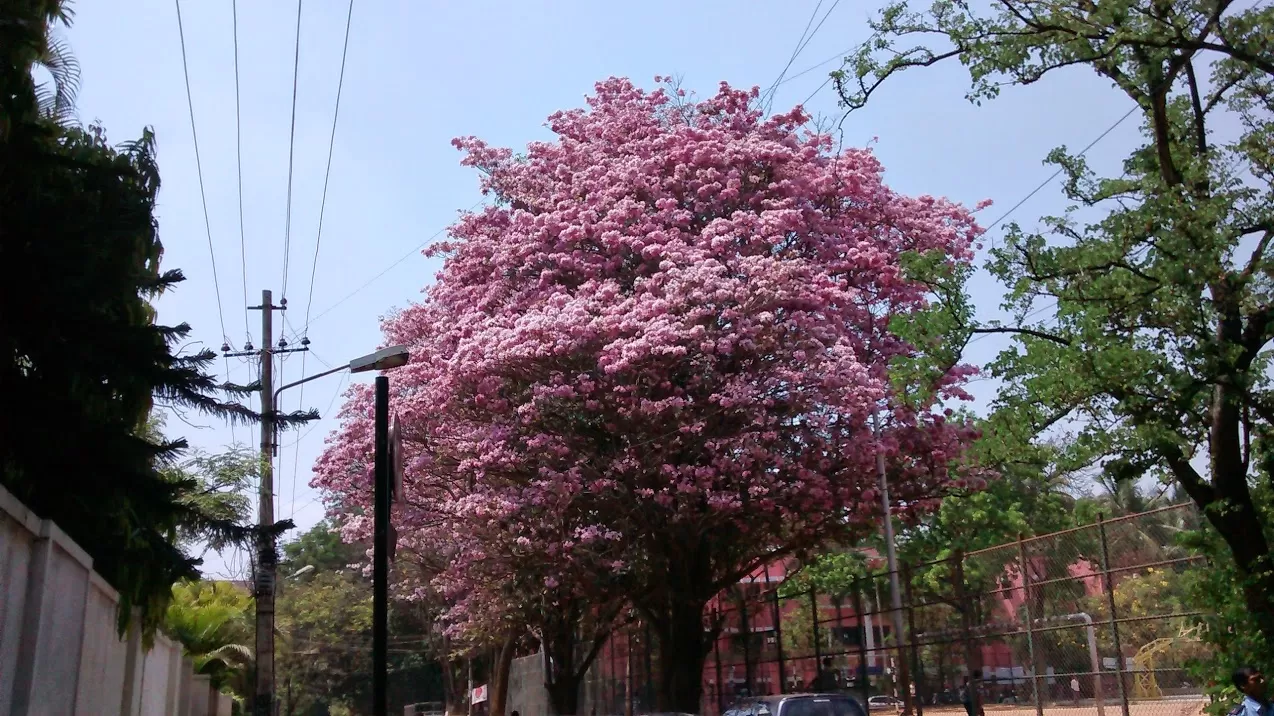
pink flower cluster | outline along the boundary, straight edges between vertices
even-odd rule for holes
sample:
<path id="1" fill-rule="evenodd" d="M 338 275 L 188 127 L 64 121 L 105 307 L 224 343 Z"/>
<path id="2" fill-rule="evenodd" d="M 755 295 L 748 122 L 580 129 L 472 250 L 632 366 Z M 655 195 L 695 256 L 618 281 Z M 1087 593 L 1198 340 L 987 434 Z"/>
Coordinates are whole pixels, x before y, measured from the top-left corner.
<path id="1" fill-rule="evenodd" d="M 890 363 L 917 353 L 889 327 L 928 307 L 927 286 L 903 271 L 907 254 L 933 254 L 949 265 L 968 263 L 980 229 L 967 209 L 941 198 L 901 196 L 883 185 L 883 167 L 867 149 L 836 153 L 830 137 L 808 131 L 802 109 L 765 118 L 755 108 L 757 94 L 723 85 L 714 97 L 691 103 L 663 89 L 646 93 L 623 78 L 600 82 L 586 108 L 555 113 L 548 119 L 556 140 L 531 144 L 522 156 L 471 137 L 454 140 L 496 203 L 459 219 L 438 252 L 447 261 L 423 300 L 384 322 L 386 342 L 411 344 L 413 360 L 393 374 L 393 400 L 412 459 L 407 469 L 406 498 L 395 515 L 402 546 L 428 566 L 408 589 L 447 599 L 453 633 L 487 634 L 550 604 L 615 600 L 634 584 L 654 583 L 677 555 L 676 534 L 716 541 L 710 577 L 725 580 L 761 553 L 874 529 L 880 519 L 874 456 L 884 450 L 894 496 L 903 512 L 927 512 L 951 485 L 967 479 L 957 467 L 974 432 L 936 401 L 967 397 L 960 388 L 972 369 L 958 365 L 940 378 L 930 405 L 901 404 L 890 385 Z M 372 394 L 356 388 L 344 409 L 344 424 L 320 458 L 314 483 L 342 509 L 370 504 Z M 881 440 L 871 433 L 872 416 L 882 417 Z M 354 520 L 347 529 L 362 536 L 369 526 Z"/>

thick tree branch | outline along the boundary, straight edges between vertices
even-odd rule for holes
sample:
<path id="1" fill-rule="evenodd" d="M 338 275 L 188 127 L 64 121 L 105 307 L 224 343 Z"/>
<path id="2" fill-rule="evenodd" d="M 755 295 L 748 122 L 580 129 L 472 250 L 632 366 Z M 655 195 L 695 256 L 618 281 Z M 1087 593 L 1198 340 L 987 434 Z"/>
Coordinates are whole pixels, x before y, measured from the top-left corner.
<path id="1" fill-rule="evenodd" d="M 970 333 L 991 334 L 1014 334 L 1027 335 L 1053 342 L 1059 345 L 1068 347 L 1072 344 L 1068 339 L 1042 331 L 1034 329 L 1018 327 L 988 327 L 986 328 L 974 328 L 970 329 Z"/>

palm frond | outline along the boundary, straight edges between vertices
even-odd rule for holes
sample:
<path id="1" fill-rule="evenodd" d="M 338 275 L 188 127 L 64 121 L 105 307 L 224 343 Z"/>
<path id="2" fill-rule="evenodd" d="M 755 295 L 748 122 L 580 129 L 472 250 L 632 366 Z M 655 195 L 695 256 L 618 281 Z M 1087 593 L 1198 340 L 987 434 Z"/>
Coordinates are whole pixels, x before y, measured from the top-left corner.
<path id="1" fill-rule="evenodd" d="M 243 644 L 227 644 L 216 649 L 196 657 L 195 664 L 197 671 L 202 671 L 204 667 L 211 663 L 219 663 L 228 668 L 245 665 L 251 663 L 254 657 L 253 649 Z"/>
<path id="2" fill-rule="evenodd" d="M 80 87 L 81 73 L 79 62 L 71 52 L 68 44 L 60 39 L 50 39 L 39 58 L 38 63 L 52 75 L 52 88 L 43 83 L 36 88 L 38 107 L 43 116 L 60 124 L 65 125 L 76 123 L 75 101 Z"/>

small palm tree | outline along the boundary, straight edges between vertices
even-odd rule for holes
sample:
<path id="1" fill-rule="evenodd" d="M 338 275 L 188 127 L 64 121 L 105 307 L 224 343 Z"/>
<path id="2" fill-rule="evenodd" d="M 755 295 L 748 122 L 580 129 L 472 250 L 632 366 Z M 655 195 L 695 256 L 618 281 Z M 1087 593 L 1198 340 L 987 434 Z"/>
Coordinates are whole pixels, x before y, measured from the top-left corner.
<path id="1" fill-rule="evenodd" d="M 1111 531 L 1111 553 L 1140 554 L 1146 561 L 1160 561 L 1182 556 L 1186 553 L 1178 543 L 1178 536 L 1190 528 L 1192 513 L 1188 510 L 1172 510 L 1143 516 L 1125 523 L 1126 527 Z M 1097 506 L 1110 518 L 1138 515 L 1188 501 L 1174 491 L 1146 489 L 1135 480 L 1111 478 L 1108 474 L 1097 479 L 1104 492 L 1096 497 Z"/>
<path id="2" fill-rule="evenodd" d="M 245 696 L 246 678 L 253 660 L 253 651 L 246 643 L 251 635 L 250 620 L 253 603 L 250 595 L 244 590 L 227 582 L 182 582 L 173 588 L 173 599 L 166 614 L 166 629 L 171 636 L 181 642 L 194 663 L 196 673 L 209 675 L 215 688 L 229 687 L 241 696 Z"/>

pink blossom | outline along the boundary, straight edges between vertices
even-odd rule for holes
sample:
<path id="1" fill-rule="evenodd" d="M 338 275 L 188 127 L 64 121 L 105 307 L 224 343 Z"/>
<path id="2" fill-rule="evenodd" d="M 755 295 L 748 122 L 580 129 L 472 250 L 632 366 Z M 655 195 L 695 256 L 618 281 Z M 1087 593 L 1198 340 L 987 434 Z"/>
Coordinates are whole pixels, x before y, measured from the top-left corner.
<path id="1" fill-rule="evenodd" d="M 598 83 L 585 108 L 556 112 L 547 119 L 555 141 L 532 143 L 521 156 L 469 136 L 454 140 L 497 203 L 459 217 L 445 243 L 430 250 L 446 262 L 421 301 L 383 321 L 385 342 L 410 344 L 412 361 L 393 374 L 394 400 L 409 452 L 404 499 L 395 516 L 403 549 L 430 566 L 401 589 L 438 594 L 451 605 L 446 620 L 452 635 L 494 633 L 513 620 L 530 625 L 545 603 L 605 604 L 669 582 L 669 569 L 698 581 L 694 599 L 704 599 L 763 554 L 859 536 L 879 522 L 875 459 L 883 451 L 895 499 L 918 515 L 954 486 L 978 484 L 962 462 L 974 431 L 947 411 L 942 401 L 967 399 L 968 366 L 954 366 L 938 378 L 921 405 L 894 395 L 889 366 L 921 352 L 891 331 L 892 323 L 929 308 L 934 295 L 900 268 L 908 254 L 930 254 L 954 268 L 969 264 L 980 229 L 967 208 L 940 198 L 902 196 L 883 184 L 884 167 L 867 148 L 836 152 L 833 137 L 808 130 L 802 109 L 766 118 L 755 108 L 756 93 L 722 85 L 717 95 L 689 106 L 615 78 Z M 318 461 L 313 485 L 328 492 L 334 509 L 368 508 L 373 437 L 371 392 L 362 386 L 351 389 L 339 429 Z M 347 537 L 366 536 L 371 526 L 357 517 L 346 524 Z M 885 417 L 879 441 L 870 429 L 874 416 Z"/>

